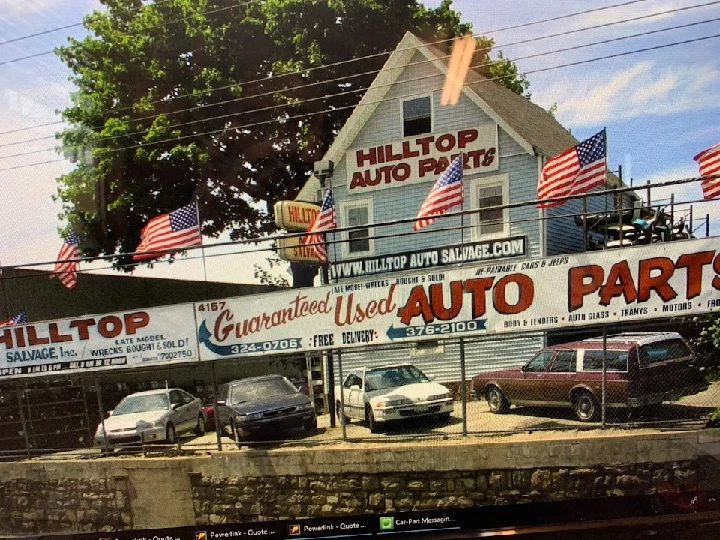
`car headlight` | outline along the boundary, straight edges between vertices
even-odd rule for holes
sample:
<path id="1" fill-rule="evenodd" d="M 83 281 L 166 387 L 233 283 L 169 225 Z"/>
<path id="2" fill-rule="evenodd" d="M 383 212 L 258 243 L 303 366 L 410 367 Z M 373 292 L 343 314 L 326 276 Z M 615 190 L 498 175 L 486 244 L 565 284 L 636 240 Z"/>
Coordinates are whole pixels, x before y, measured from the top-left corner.
<path id="1" fill-rule="evenodd" d="M 239 415 L 235 419 L 240 422 L 245 422 L 249 421 L 258 420 L 262 418 L 262 413 L 253 413 L 249 414 Z"/>
<path id="2" fill-rule="evenodd" d="M 376 408 L 395 407 L 406 405 L 410 405 L 414 402 L 408 398 L 404 397 L 390 397 L 378 400 L 375 404 Z"/>
<path id="3" fill-rule="evenodd" d="M 144 430 L 148 429 L 152 427 L 151 423 L 147 421 L 140 421 L 136 422 L 136 430 Z"/>
<path id="4" fill-rule="evenodd" d="M 99 424 L 96 430 L 95 437 L 101 437 L 105 434 L 104 433 L 102 425 L 103 424 Z"/>
<path id="5" fill-rule="evenodd" d="M 429 396 L 428 401 L 433 401 L 438 400 L 447 399 L 451 397 L 449 392 L 445 392 L 445 393 Z"/>
<path id="6" fill-rule="evenodd" d="M 307 403 L 300 405 L 298 408 L 298 410 L 304 411 L 305 410 L 310 410 L 313 408 L 312 403 Z"/>

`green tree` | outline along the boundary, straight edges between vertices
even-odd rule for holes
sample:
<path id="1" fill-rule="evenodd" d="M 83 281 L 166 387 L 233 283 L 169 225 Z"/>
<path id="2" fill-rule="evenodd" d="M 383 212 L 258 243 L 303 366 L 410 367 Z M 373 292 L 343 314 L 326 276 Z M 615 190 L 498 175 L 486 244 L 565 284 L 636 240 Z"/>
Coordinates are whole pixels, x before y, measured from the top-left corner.
<path id="1" fill-rule="evenodd" d="M 142 226 L 152 216 L 177 208 L 197 198 L 205 235 L 216 236 L 229 229 L 231 238 L 259 238 L 275 230 L 270 208 L 275 201 L 294 197 L 309 175 L 313 162 L 322 156 L 387 57 L 407 30 L 432 43 L 469 32 L 447 0 L 435 9 L 428 9 L 414 0 L 264 0 L 172 0 L 148 3 L 141 0 L 100 0 L 107 10 L 93 12 L 84 19 L 89 35 L 56 50 L 69 67 L 77 90 L 64 114 L 69 127 L 58 135 L 65 155 L 76 163 L 76 169 L 58 179 L 58 196 L 63 202 L 63 218 L 82 236 L 85 255 L 116 255 L 115 264 L 122 269 L 130 261 L 124 254 L 136 248 Z M 500 82 L 522 95 L 528 86 L 510 61 L 500 58 Z M 487 39 L 480 60 L 486 60 L 493 43 Z M 450 42 L 439 44 L 449 50 Z"/>

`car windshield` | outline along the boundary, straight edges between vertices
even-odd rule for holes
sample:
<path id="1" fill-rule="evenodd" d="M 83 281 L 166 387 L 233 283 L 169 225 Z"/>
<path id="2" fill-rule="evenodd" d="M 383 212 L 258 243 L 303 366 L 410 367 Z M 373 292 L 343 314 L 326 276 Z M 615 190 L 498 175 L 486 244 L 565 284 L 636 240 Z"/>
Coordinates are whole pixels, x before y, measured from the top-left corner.
<path id="1" fill-rule="evenodd" d="M 299 392 L 294 386 L 284 379 L 279 378 L 264 380 L 243 382 L 233 387 L 231 391 L 230 404 L 236 404 L 285 395 L 294 395 Z"/>
<path id="2" fill-rule="evenodd" d="M 399 366 L 401 367 L 387 368 L 369 371 L 365 375 L 366 385 L 366 390 L 371 391 L 403 386 L 409 384 L 429 382 L 429 378 L 414 366 Z"/>
<path id="3" fill-rule="evenodd" d="M 167 394 L 152 394 L 146 395 L 130 396 L 123 399 L 113 411 L 113 416 L 151 411 L 169 410 L 169 402 Z"/>

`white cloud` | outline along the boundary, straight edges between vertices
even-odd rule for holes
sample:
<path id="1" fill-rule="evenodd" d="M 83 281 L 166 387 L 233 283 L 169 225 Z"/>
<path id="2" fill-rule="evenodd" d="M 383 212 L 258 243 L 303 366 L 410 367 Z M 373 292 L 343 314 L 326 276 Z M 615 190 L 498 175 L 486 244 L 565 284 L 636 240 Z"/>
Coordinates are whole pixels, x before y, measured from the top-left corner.
<path id="1" fill-rule="evenodd" d="M 0 12 L 7 17 L 34 15 L 40 15 L 45 14 L 47 10 L 63 6 L 68 4 L 68 0 L 0 0 Z"/>
<path id="2" fill-rule="evenodd" d="M 656 62 L 642 61 L 613 74 L 604 70 L 597 71 L 585 70 L 581 78 L 568 75 L 545 90 L 535 90 L 534 95 L 539 104 L 547 107 L 557 102 L 557 117 L 560 122 L 571 127 L 578 127 L 617 122 L 645 116 L 665 115 L 683 112 L 720 108 L 720 69 L 714 64 L 661 65 Z"/>

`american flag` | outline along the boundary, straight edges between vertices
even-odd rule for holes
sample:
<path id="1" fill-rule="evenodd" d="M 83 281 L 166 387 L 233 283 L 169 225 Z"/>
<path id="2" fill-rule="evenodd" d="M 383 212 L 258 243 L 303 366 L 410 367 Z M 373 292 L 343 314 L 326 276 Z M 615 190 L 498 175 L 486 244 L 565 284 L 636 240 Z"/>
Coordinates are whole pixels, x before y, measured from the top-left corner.
<path id="1" fill-rule="evenodd" d="M 457 205 L 461 205 L 463 201 L 463 187 L 462 178 L 463 174 L 462 155 L 455 158 L 438 179 L 421 206 L 415 222 L 413 228 L 416 231 L 423 227 L 429 225 L 435 221 L 435 216 L 441 215 L 447 210 Z"/>
<path id="2" fill-rule="evenodd" d="M 313 247 L 316 255 L 321 261 L 326 262 L 328 258 L 327 250 L 325 244 L 324 232 L 337 227 L 337 224 L 332 193 L 332 189 L 328 189 L 323 201 L 320 211 L 313 222 L 308 229 L 308 233 L 301 240 L 301 244 L 315 244 Z"/>
<path id="3" fill-rule="evenodd" d="M 58 278 L 66 288 L 71 289 L 77 285 L 77 272 L 79 267 L 79 263 L 76 259 L 81 258 L 78 236 L 74 232 L 70 232 L 65 238 L 62 246 L 59 252 L 55 266 L 54 271 L 50 276 L 52 278 Z"/>
<path id="4" fill-rule="evenodd" d="M 604 184 L 606 180 L 606 140 L 605 129 L 590 138 L 549 159 L 543 168 L 538 188 L 538 207 L 546 208 L 563 204 L 567 201 L 544 202 L 548 199 L 569 196 L 584 193 L 593 188 Z"/>
<path id="5" fill-rule="evenodd" d="M 697 154 L 693 159 L 698 163 L 701 176 L 720 175 L 720 143 Z M 720 177 L 715 178 L 704 178 L 701 183 L 704 199 L 713 199 L 720 196 Z"/>
<path id="6" fill-rule="evenodd" d="M 21 311 L 11 318 L 0 322 L 0 327 L 13 326 L 28 323 L 28 318 L 25 310 Z"/>
<path id="7" fill-rule="evenodd" d="M 146 253 L 150 252 L 159 252 L 176 250 L 201 245 L 201 235 L 198 214 L 197 203 L 191 203 L 172 212 L 159 215 L 149 220 L 141 232 L 141 241 L 135 250 L 133 257 L 134 261 L 153 259 L 160 257 L 164 253 Z"/>

